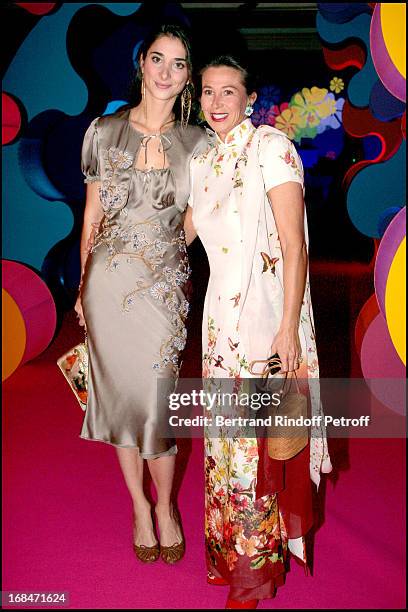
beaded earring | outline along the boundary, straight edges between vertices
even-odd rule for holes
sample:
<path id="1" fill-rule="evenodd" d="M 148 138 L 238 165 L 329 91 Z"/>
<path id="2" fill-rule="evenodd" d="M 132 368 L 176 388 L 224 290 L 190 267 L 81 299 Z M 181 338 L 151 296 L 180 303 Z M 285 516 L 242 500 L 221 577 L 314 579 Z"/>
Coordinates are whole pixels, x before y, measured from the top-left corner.
<path id="1" fill-rule="evenodd" d="M 184 88 L 180 98 L 181 102 L 181 126 L 184 130 L 187 126 L 191 110 L 192 100 L 192 92 L 193 86 L 188 81 Z"/>
<path id="2" fill-rule="evenodd" d="M 145 120 L 147 120 L 147 113 L 146 94 L 145 83 L 144 79 L 144 75 L 142 73 L 141 88 L 141 93 L 143 109 Z"/>

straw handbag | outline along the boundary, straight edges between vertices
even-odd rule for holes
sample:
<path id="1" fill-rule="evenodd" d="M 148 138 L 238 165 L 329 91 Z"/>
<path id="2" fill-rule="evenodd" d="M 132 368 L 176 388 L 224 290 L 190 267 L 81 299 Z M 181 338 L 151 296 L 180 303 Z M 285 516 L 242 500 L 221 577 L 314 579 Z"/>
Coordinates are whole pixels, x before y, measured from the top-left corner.
<path id="1" fill-rule="evenodd" d="M 57 360 L 57 364 L 71 387 L 77 400 L 84 411 L 86 410 L 87 402 L 88 372 L 88 356 L 87 339 L 85 334 L 85 341 L 77 345 Z"/>
<path id="2" fill-rule="evenodd" d="M 279 389 L 280 401 L 278 407 L 271 407 L 273 420 L 275 424 L 267 428 L 268 438 L 268 454 L 270 458 L 278 460 L 287 460 L 292 458 L 305 448 L 308 442 L 308 428 L 302 423 L 307 417 L 307 397 L 303 394 L 300 391 L 296 373 L 294 371 L 290 378 L 286 372 L 280 391 Z M 249 368 L 250 373 L 262 377 L 263 381 L 262 388 L 267 391 L 268 385 L 268 378 L 271 372 L 276 372 L 280 362 L 279 358 L 272 357 L 267 360 L 252 361 Z M 277 425 L 275 418 L 277 416 L 287 417 L 289 419 L 300 419 L 300 424 L 294 425 Z M 263 371 L 257 374 L 253 371 L 255 363 L 265 363 Z M 270 379 L 276 389 L 279 379 Z M 295 382 L 295 390 L 292 389 L 293 381 Z"/>

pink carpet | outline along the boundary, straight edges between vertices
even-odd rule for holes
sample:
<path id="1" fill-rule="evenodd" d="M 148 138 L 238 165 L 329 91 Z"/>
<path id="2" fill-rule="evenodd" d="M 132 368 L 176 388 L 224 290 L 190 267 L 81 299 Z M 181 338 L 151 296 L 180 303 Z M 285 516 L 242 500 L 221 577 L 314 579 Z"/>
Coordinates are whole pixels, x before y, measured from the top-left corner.
<path id="1" fill-rule="evenodd" d="M 131 506 L 113 448 L 102 443 L 85 441 L 78 438 L 83 414 L 55 364 L 56 358 L 81 338 L 69 314 L 55 342 L 43 355 L 22 367 L 4 384 L 3 505 L 3 591 L 69 591 L 71 609 L 216 609 L 224 606 L 227 589 L 206 585 L 204 564 L 202 440 L 182 441 L 178 457 L 179 473 L 179 506 L 183 517 L 187 546 L 186 557 L 174 567 L 160 562 L 146 567 L 135 559 L 131 546 Z M 313 576 L 305 577 L 303 570 L 294 563 L 275 600 L 262 601 L 259 608 L 302 609 L 405 609 L 405 490 L 405 440 L 331 440 L 331 452 L 336 471 L 323 484 L 316 502 L 320 525 L 315 535 Z"/>

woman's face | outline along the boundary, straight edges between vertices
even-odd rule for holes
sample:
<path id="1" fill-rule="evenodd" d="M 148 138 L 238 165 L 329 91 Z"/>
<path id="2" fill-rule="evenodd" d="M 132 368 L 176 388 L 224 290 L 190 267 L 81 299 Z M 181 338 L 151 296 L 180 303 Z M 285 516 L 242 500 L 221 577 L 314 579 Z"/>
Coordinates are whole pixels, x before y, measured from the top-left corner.
<path id="1" fill-rule="evenodd" d="M 189 71 L 187 61 L 187 52 L 182 42 L 177 38 L 172 36 L 162 35 L 151 45 L 147 52 L 145 57 L 140 57 L 140 66 L 143 73 L 146 91 L 155 98 L 165 101 L 177 96 L 184 88 L 189 78 Z"/>
<path id="2" fill-rule="evenodd" d="M 206 120 L 210 127 L 215 130 L 221 139 L 225 140 L 226 135 L 235 127 L 246 118 L 245 110 L 248 103 L 253 104 L 256 99 L 256 93 L 248 94 L 242 79 L 242 74 L 238 69 L 226 66 L 208 67 L 202 75 L 202 85 L 201 106 Z"/>

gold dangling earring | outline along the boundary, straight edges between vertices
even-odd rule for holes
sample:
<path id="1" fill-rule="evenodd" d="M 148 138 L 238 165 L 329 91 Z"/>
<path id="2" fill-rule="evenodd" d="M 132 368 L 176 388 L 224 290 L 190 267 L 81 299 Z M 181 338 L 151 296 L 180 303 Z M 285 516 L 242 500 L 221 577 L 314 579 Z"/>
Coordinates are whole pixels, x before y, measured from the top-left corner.
<path id="1" fill-rule="evenodd" d="M 144 75 L 142 73 L 141 89 L 142 103 L 143 107 L 143 111 L 145 119 L 146 122 L 147 120 L 147 113 L 146 96 L 146 92 L 144 79 Z"/>
<path id="2" fill-rule="evenodd" d="M 181 126 L 184 130 L 187 127 L 191 110 L 192 100 L 192 95 L 191 90 L 193 86 L 188 82 L 187 82 L 185 87 L 181 95 Z"/>

